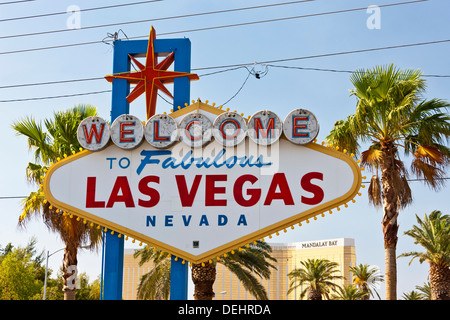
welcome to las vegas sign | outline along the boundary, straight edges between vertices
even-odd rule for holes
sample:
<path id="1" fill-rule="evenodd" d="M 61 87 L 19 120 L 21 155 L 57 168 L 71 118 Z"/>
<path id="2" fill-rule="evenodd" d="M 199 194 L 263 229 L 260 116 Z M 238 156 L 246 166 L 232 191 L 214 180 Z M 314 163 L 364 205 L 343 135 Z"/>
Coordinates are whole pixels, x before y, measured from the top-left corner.
<path id="1" fill-rule="evenodd" d="M 234 112 L 228 112 L 198 101 L 190 106 L 167 115 L 163 114 L 154 116 L 145 124 L 132 115 L 122 115 L 111 126 L 100 118 L 88 118 L 79 126 L 79 140 L 86 150 L 58 162 L 50 168 L 45 178 L 44 193 L 52 205 L 112 231 L 119 235 L 125 235 L 168 252 L 193 263 L 204 262 L 345 204 L 354 198 L 361 186 L 361 173 L 358 164 L 346 153 L 315 143 L 314 139 L 319 129 L 317 120 L 310 111 L 302 109 L 295 109 L 282 120 L 272 111 L 264 110 L 247 119 Z"/>

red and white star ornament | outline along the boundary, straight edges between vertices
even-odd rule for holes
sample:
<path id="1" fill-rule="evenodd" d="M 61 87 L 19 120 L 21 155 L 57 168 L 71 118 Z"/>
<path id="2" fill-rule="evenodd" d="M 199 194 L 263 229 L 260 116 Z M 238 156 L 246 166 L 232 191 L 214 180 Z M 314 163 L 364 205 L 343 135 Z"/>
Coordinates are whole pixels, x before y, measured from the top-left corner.
<path id="1" fill-rule="evenodd" d="M 172 71 L 167 70 L 174 61 L 174 52 L 171 52 L 164 60 L 159 63 L 154 50 L 154 41 L 156 37 L 156 33 L 153 27 L 151 27 L 146 55 L 145 66 L 133 57 L 134 56 L 129 55 L 130 58 L 139 70 L 140 71 L 126 72 L 105 76 L 105 78 L 108 82 L 112 82 L 115 79 L 126 79 L 131 84 L 137 84 L 126 98 L 129 103 L 133 102 L 137 98 L 145 92 L 146 102 L 147 120 L 155 113 L 158 89 L 160 90 L 173 100 L 173 97 L 169 90 L 165 87 L 165 84 L 173 83 L 175 78 L 184 77 L 188 77 L 189 80 L 199 80 L 198 75 L 192 73 Z"/>

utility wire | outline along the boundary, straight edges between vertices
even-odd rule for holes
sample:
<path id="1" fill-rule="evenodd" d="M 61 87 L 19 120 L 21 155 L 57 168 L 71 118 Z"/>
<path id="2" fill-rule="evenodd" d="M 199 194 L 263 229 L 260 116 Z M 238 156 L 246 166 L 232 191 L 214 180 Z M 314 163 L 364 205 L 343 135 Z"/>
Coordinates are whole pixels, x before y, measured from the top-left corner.
<path id="1" fill-rule="evenodd" d="M 350 74 L 355 72 L 356 71 L 348 70 L 342 70 L 323 68 L 304 67 L 292 66 L 287 66 L 279 65 L 267 64 L 268 67 L 272 67 L 290 69 L 295 69 L 307 71 L 318 71 L 325 72 L 344 73 L 348 73 Z M 450 75 L 427 74 L 426 74 L 421 75 L 424 77 L 448 78 L 450 78 Z M 1 86 L 0 89 L 2 88 Z"/>
<path id="2" fill-rule="evenodd" d="M 19 3 L 28 2 L 35 1 L 33 0 L 21 0 L 19 1 L 14 1 L 4 2 L 0 3 L 0 5 L 4 5 L 15 4 Z"/>
<path id="3" fill-rule="evenodd" d="M 360 8 L 356 8 L 340 10 L 309 14 L 280 18 L 254 21 L 250 22 L 239 23 L 227 25 L 218 26 L 201 28 L 195 29 L 184 30 L 172 32 L 163 33 L 157 34 L 161 36 L 164 35 L 170 35 L 180 33 L 184 33 L 201 31 L 219 29 L 224 28 L 241 26 L 257 24 L 264 23 L 284 21 L 288 20 L 312 17 L 326 15 L 344 13 L 358 11 L 366 11 L 368 7 L 362 7 Z M 378 7 L 386 7 L 418 3 L 422 2 L 430 0 L 415 0 L 417 1 L 412 1 L 382 5 L 378 5 Z"/>
<path id="4" fill-rule="evenodd" d="M 162 0 L 152 0 L 150 1 L 145 1 L 129 3 L 120 4 L 107 6 L 89 8 L 85 9 L 80 9 L 79 12 L 85 12 L 90 11 L 107 9 L 120 7 L 144 4 L 155 2 L 164 1 Z M 59 15 L 67 14 L 67 11 L 63 11 L 61 12 L 57 12 L 41 14 L 28 16 L 17 17 L 2 19 L 0 19 L 0 22 L 13 21 L 27 19 L 45 17 Z M 31 1 L 33 0 L 29 0 L 27 1 Z M 0 3 L 3 4 L 5 3 Z"/>
<path id="5" fill-rule="evenodd" d="M 415 179 L 406 179 L 406 181 L 411 182 L 423 181 L 427 181 L 427 179 L 422 178 L 419 178 Z M 450 177 L 443 177 L 439 178 L 435 178 L 435 180 L 449 180 L 450 178 Z M 370 184 L 370 181 L 364 181 L 361 183 L 366 184 Z"/>
<path id="6" fill-rule="evenodd" d="M 182 33 L 211 30 L 223 28 L 234 27 L 263 23 L 275 22 L 296 19 L 304 18 L 323 15 L 333 14 L 356 11 L 367 10 L 367 7 L 363 7 L 361 8 L 356 8 L 336 11 L 332 11 L 319 13 L 296 16 L 265 20 L 261 20 L 227 25 L 208 27 L 195 29 L 175 31 L 171 32 L 162 33 L 156 34 L 159 36 L 166 35 L 170 35 Z M 94 44 L 103 43 L 103 41 L 90 41 L 88 42 L 76 43 L 34 48 L 2 52 L 0 52 L 0 55 L 20 53 L 52 49 L 86 45 Z M 383 5 L 379 5 L 378 7 L 384 7 L 401 5 L 424 2 L 430 0 L 418 0 L 406 2 Z M 144 36 L 129 37 L 129 39 L 134 39 L 147 38 L 148 34 Z"/>
<path id="7" fill-rule="evenodd" d="M 314 55 L 299 57 L 287 58 L 283 59 L 271 60 L 258 62 L 258 63 L 267 64 L 283 62 L 289 61 L 302 60 L 334 56 L 350 54 L 361 53 L 376 51 L 386 50 L 419 46 L 435 44 L 450 42 L 450 39 L 443 39 L 445 40 L 440 40 L 414 43 L 397 45 L 381 47 L 372 48 L 355 50 L 339 52 L 330 53 Z M 193 71 L 208 70 L 214 69 L 218 69 L 243 66 L 253 64 L 251 63 L 241 63 L 239 64 L 226 65 L 218 66 L 214 66 L 191 69 Z"/>
<path id="8" fill-rule="evenodd" d="M 0 89 L 8 89 L 13 88 L 34 86 L 49 85 L 87 81 L 104 80 L 104 77 L 95 77 L 91 78 L 74 79 L 53 81 L 44 82 L 40 82 L 8 85 L 4 86 L 0 86 Z M 308 71 L 332 72 L 335 73 L 348 73 L 350 74 L 356 72 L 349 70 L 343 70 L 324 68 L 302 67 L 281 65 L 267 64 L 267 67 L 283 68 L 288 69 L 294 69 Z M 236 67 L 217 71 L 200 75 L 198 76 L 201 77 L 232 71 L 242 68 L 247 68 L 246 65 Z M 421 75 L 424 77 L 447 78 L 450 78 L 450 75 L 426 74 Z"/>
<path id="9" fill-rule="evenodd" d="M 450 38 L 449 40 L 441 40 L 410 44 L 382 47 L 368 49 L 364 49 L 332 53 L 299 57 L 282 59 L 258 62 L 260 64 L 265 64 L 270 67 L 272 63 L 283 62 L 297 60 L 301 60 L 325 57 L 349 54 L 361 53 L 373 51 L 393 49 L 416 46 L 435 44 L 450 42 Z M 196 68 L 191 69 L 191 71 L 195 71 L 230 68 L 228 70 L 224 70 L 210 73 L 202 76 L 210 75 L 222 72 L 239 69 L 255 63 L 245 63 L 241 64 L 227 65 Z M 110 92 L 110 90 L 105 90 L 101 91 L 97 91 L 77 94 L 45 97 L 4 100 L 0 100 L 0 103 L 13 102 L 58 98 L 82 95 L 96 94 L 101 93 Z M 51 81 L 53 82 L 33 83 L 21 85 L 13 85 L 0 87 L 2 89 L 22 86 L 26 86 L 61 83 L 61 81 Z M 63 82 L 71 82 L 104 79 L 102 78 L 87 78 L 85 79 L 63 80 Z M 430 75 L 428 76 L 445 77 L 450 77 L 446 75 Z M 321 69 L 322 71 L 329 70 L 338 71 L 331 69 Z M 340 72 L 348 72 L 342 70 Z M 314 68 L 318 70 L 320 69 Z"/>
<path id="10" fill-rule="evenodd" d="M 66 80 L 52 81 L 35 83 L 17 84 L 2 86 L 0 86 L 0 89 L 4 89 L 22 87 L 36 86 L 45 85 L 51 85 L 63 83 L 67 83 L 80 82 L 98 80 L 104 80 L 104 77 L 93 77 L 95 78 L 90 78 L 74 79 Z"/>
<path id="11" fill-rule="evenodd" d="M 133 24 L 166 20 L 170 20 L 175 19 L 192 17 L 215 14 L 233 12 L 247 10 L 257 9 L 278 6 L 290 5 L 295 4 L 314 1 L 316 0 L 298 0 L 300 1 L 287 2 L 247 7 L 230 9 L 215 11 L 198 13 L 173 16 L 140 20 L 135 21 L 119 22 L 107 24 L 98 25 L 83 27 L 75 29 L 62 29 L 30 33 L 11 35 L 4 36 L 0 36 L 0 39 L 14 38 L 19 37 L 31 36 L 47 34 L 63 32 L 79 30 L 91 29 L 107 27 L 122 25 Z M 429 1 L 427 0 L 416 0 L 419 1 Z"/>
<path id="12" fill-rule="evenodd" d="M 82 93 L 70 94 L 54 96 L 38 97 L 28 98 L 18 99 L 4 100 L 0 100 L 0 103 L 11 102 L 21 102 L 35 100 L 43 100 L 61 98 L 71 97 L 78 96 L 88 95 L 112 92 L 111 88 L 108 90 L 97 91 Z"/>

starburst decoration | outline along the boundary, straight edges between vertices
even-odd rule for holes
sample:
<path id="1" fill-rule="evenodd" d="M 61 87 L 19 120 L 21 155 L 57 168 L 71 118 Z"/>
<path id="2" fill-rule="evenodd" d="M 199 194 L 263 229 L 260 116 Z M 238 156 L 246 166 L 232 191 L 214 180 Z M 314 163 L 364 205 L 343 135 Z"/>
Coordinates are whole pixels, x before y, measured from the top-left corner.
<path id="1" fill-rule="evenodd" d="M 109 83 L 116 79 L 126 79 L 131 84 L 135 84 L 134 88 L 126 98 L 129 103 L 133 102 L 137 98 L 145 92 L 146 108 L 146 114 L 148 119 L 155 114 L 158 90 L 160 90 L 173 100 L 173 96 L 164 84 L 173 83 L 175 78 L 186 77 L 190 80 L 199 80 L 198 75 L 192 73 L 172 71 L 166 70 L 174 63 L 175 53 L 171 52 L 164 60 L 159 63 L 154 48 L 154 41 L 156 37 L 155 29 L 151 26 L 145 62 L 145 66 L 130 54 L 129 56 L 131 60 L 139 70 L 131 72 L 126 72 L 109 75 L 104 77 Z"/>

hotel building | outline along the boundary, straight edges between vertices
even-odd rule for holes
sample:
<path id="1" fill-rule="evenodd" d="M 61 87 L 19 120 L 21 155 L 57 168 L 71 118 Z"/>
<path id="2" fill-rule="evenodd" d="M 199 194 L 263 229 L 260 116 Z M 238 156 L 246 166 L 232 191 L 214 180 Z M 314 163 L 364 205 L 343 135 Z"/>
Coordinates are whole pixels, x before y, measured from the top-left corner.
<path id="1" fill-rule="evenodd" d="M 288 294 L 290 281 L 287 275 L 293 270 L 301 267 L 300 262 L 309 259 L 326 259 L 338 263 L 338 275 L 342 276 L 346 279 L 339 279 L 335 281 L 338 285 L 343 286 L 351 283 L 351 275 L 349 268 L 356 265 L 355 244 L 354 239 L 348 238 L 333 239 L 288 243 L 273 243 L 269 242 L 272 248 L 272 256 L 278 261 L 274 264 L 277 268 L 272 270 L 270 279 L 261 279 L 260 281 L 266 289 L 270 300 L 292 300 L 299 299 L 300 291 L 305 288 L 300 287 Z M 216 273 L 217 271 L 216 280 L 213 287 L 216 300 L 254 300 L 253 296 L 245 290 L 236 277 L 223 264 L 217 264 Z M 136 293 L 140 278 L 143 274 L 149 271 L 151 267 L 151 263 L 147 263 L 142 266 L 138 266 L 138 260 L 133 258 L 134 249 L 126 249 L 124 257 L 123 300 L 136 300 Z"/>

